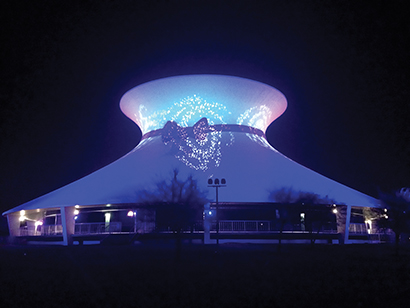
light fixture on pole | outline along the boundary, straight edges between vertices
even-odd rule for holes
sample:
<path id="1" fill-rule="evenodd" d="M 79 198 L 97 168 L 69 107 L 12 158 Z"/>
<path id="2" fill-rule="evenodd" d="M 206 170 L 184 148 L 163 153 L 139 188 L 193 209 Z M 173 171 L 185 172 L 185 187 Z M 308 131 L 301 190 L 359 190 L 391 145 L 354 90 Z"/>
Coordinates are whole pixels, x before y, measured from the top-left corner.
<path id="1" fill-rule="evenodd" d="M 216 238 L 217 242 L 217 246 L 219 246 L 219 214 L 218 209 L 219 205 L 218 198 L 218 191 L 219 187 L 224 187 L 226 186 L 226 182 L 225 178 L 223 178 L 220 180 L 217 178 L 214 179 L 210 178 L 208 180 L 208 187 L 215 187 L 216 189 L 216 228 L 217 236 Z"/>

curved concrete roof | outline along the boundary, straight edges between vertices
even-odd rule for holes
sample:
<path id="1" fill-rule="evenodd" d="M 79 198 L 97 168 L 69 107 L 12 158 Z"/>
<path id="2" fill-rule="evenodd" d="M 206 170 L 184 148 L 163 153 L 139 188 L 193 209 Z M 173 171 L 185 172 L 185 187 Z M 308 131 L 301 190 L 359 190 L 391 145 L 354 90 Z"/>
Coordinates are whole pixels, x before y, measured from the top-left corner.
<path id="1" fill-rule="evenodd" d="M 183 126 L 193 126 L 195 122 L 204 117 L 212 124 L 238 124 L 250 126 L 265 131 L 269 125 L 285 111 L 287 104 L 285 96 L 275 88 L 259 82 L 243 78 L 219 75 L 189 75 L 165 78 L 145 83 L 134 88 L 125 93 L 120 102 L 121 110 L 140 127 L 143 134 L 153 130 L 162 128 L 168 121 L 174 121 Z"/>
<path id="2" fill-rule="evenodd" d="M 227 185 L 219 191 L 219 202 L 275 202 L 270 197 L 271 193 L 284 188 L 299 192 L 311 192 L 332 200 L 336 203 L 372 207 L 379 206 L 378 200 L 325 177 L 292 161 L 271 147 L 264 137 L 253 133 L 244 126 L 244 131 L 216 130 L 209 130 L 200 138 L 186 134 L 181 127 L 175 125 L 176 132 L 167 132 L 169 139 L 164 139 L 165 129 L 157 135 L 146 136 L 138 146 L 128 154 L 109 165 L 68 185 L 7 211 L 3 215 L 22 210 L 38 209 L 77 205 L 95 205 L 123 203 L 133 203 L 137 201 L 137 192 L 146 189 L 153 189 L 157 183 L 165 178 L 171 178 L 174 168 L 179 170 L 181 179 L 192 174 L 197 181 L 199 189 L 208 190 L 209 199 L 215 199 L 215 190 L 207 187 L 207 178 L 226 178 Z M 235 77 L 213 76 L 200 75 L 169 78 L 170 84 L 182 86 L 181 98 L 187 95 L 185 81 L 191 85 L 198 84 L 200 89 L 206 89 L 201 84 L 208 80 L 215 89 L 216 94 L 209 99 L 206 92 L 189 92 L 189 94 L 200 93 L 202 100 L 219 103 L 227 108 L 242 98 L 246 103 L 240 105 L 270 106 L 270 119 L 274 119 L 282 114 L 286 105 L 286 100 L 280 92 L 269 86 Z M 121 108 L 130 117 L 140 108 L 142 100 L 153 90 L 148 91 L 142 85 L 126 93 L 121 101 Z M 203 116 L 204 112 L 194 113 L 183 103 L 180 112 L 176 117 L 181 119 L 181 113 L 190 113 L 186 124 L 191 126 Z M 241 112 L 225 110 L 222 119 L 228 123 Z M 158 82 L 149 83 L 156 89 L 160 90 L 159 84 L 166 84 L 167 79 L 163 79 Z M 158 98 L 167 97 L 168 89 L 162 93 L 153 95 Z M 255 113 L 254 118 L 256 124 L 260 116 L 263 120 L 265 115 Z M 222 89 L 221 83 L 228 87 L 232 84 L 236 84 L 235 88 Z M 172 100 L 178 97 L 174 93 L 170 100 L 171 106 L 175 106 Z M 158 121 L 152 128 L 160 128 L 162 121 Z M 133 119 L 141 126 L 141 117 Z M 156 104 L 162 104 L 163 100 L 158 100 Z M 253 103 L 254 98 L 262 101 Z M 212 108 L 207 111 L 212 116 Z M 251 85 L 256 86 L 254 92 Z M 209 91 L 213 88 L 208 84 Z M 198 108 L 202 105 L 196 102 Z M 217 96 L 223 92 L 224 96 Z M 225 96 L 230 100 L 223 100 Z"/>

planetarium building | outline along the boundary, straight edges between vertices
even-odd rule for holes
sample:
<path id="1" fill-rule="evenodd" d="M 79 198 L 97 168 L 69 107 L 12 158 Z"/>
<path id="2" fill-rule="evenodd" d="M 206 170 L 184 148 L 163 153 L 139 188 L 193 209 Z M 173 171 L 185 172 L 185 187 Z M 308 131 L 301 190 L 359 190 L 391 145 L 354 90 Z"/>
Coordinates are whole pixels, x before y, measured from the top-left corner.
<path id="1" fill-rule="evenodd" d="M 132 151 L 109 165 L 81 179 L 7 211 L 3 215 L 7 217 L 11 236 L 32 239 L 49 239 L 66 245 L 93 238 L 101 239 L 112 234 L 128 234 L 132 236 L 147 237 L 167 233 L 166 223 L 159 227 L 156 210 L 140 202 L 139 193 L 146 191 L 155 192 L 160 182 L 171 180 L 177 170 L 179 180 L 192 178 L 196 184 L 195 189 L 204 194 L 209 201 L 203 205 L 199 220 L 186 231 L 210 242 L 217 236 L 223 239 L 245 238 L 274 239 L 279 231 L 301 236 L 313 231 L 334 236 L 338 234 L 345 243 L 355 234 L 369 234 L 371 227 L 360 214 L 361 209 L 380 206 L 378 200 L 323 176 L 302 166 L 281 154 L 266 141 L 265 132 L 268 126 L 286 110 L 287 104 L 285 96 L 275 88 L 259 82 L 237 77 L 217 75 L 190 75 L 160 79 L 140 85 L 126 92 L 119 103 L 123 113 L 138 125 L 143 134 L 141 141 Z"/>

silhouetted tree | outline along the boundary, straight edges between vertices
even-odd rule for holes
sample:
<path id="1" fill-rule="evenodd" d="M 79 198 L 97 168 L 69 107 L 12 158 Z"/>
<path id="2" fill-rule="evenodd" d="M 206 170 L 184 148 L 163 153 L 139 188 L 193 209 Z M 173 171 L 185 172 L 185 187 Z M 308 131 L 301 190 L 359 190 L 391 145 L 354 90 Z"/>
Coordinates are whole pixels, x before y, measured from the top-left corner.
<path id="1" fill-rule="evenodd" d="M 287 210 L 290 206 L 297 207 L 302 211 L 306 213 L 305 219 L 305 223 L 310 234 L 311 242 L 312 246 L 315 242 L 317 236 L 313 236 L 313 227 L 314 223 L 318 223 L 317 230 L 317 234 L 319 233 L 325 223 L 329 218 L 330 209 L 323 209 L 318 205 L 324 205 L 328 207 L 335 202 L 327 197 L 322 197 L 317 194 L 309 192 L 296 192 L 289 188 L 283 188 L 270 194 L 270 199 L 279 203 L 278 207 L 280 227 L 279 242 L 279 249 L 280 251 L 281 240 L 283 231 L 283 227 L 287 219 Z"/>
<path id="2" fill-rule="evenodd" d="M 317 236 L 321 230 L 325 222 L 327 222 L 329 218 L 329 215 L 331 212 L 330 206 L 335 202 L 327 197 L 322 197 L 317 194 L 309 192 L 299 192 L 299 195 L 295 201 L 295 203 L 300 204 L 302 209 L 306 214 L 305 222 L 307 226 L 309 232 L 312 246 L 315 243 Z M 317 224 L 316 227 L 317 228 L 316 237 L 313 232 L 315 223 Z"/>
<path id="3" fill-rule="evenodd" d="M 176 168 L 173 172 L 171 179 L 164 180 L 156 184 L 156 189 L 149 191 L 145 190 L 138 193 L 138 202 L 149 208 L 155 209 L 156 213 L 156 219 L 157 227 L 168 228 L 175 234 L 176 244 L 176 256 L 179 260 L 181 249 L 181 235 L 182 231 L 192 227 L 198 219 L 202 218 L 203 207 L 209 200 L 205 197 L 205 193 L 198 188 L 197 183 L 190 174 L 186 180 L 179 180 L 178 177 L 179 172 Z"/>
<path id="4" fill-rule="evenodd" d="M 396 254 L 398 254 L 399 248 L 400 237 L 402 233 L 408 232 L 410 229 L 410 201 L 407 196 L 403 194 L 403 190 L 400 190 L 393 193 L 380 193 L 380 199 L 382 203 L 386 210 L 380 211 L 378 222 L 379 226 L 390 228 L 395 234 L 395 238 Z"/>
<path id="5" fill-rule="evenodd" d="M 276 191 L 271 192 L 269 198 L 277 203 L 276 208 L 276 219 L 279 223 L 279 230 L 278 247 L 278 251 L 281 251 L 281 247 L 283 231 L 284 226 L 288 219 L 287 211 L 294 198 L 293 197 L 294 193 L 291 189 L 283 188 Z"/>

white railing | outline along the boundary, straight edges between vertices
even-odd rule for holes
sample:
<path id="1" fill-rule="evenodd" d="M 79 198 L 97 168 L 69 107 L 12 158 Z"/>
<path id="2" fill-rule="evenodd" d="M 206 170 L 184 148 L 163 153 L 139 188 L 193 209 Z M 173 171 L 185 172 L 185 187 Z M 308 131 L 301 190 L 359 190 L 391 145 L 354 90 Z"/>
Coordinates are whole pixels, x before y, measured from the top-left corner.
<path id="1" fill-rule="evenodd" d="M 264 232 L 271 231 L 271 222 L 269 221 L 259 221 L 241 220 L 237 220 L 231 221 L 221 220 L 223 221 L 219 221 L 219 231 L 222 232 L 229 232 L 227 231 L 234 232 Z"/>
<path id="2" fill-rule="evenodd" d="M 40 236 L 42 235 L 42 231 L 37 228 L 38 227 L 32 226 L 28 226 L 20 228 L 20 236 Z"/>
<path id="3" fill-rule="evenodd" d="M 365 223 L 350 223 L 349 229 L 349 233 L 354 234 L 368 234 L 367 228 Z"/>
<path id="4" fill-rule="evenodd" d="M 270 221 L 250 220 L 221 220 L 219 223 L 219 232 L 278 232 L 276 224 Z M 116 233 L 122 231 L 122 222 L 112 222 L 108 223 L 102 222 L 96 223 L 75 223 L 75 234 L 83 235 L 90 234 L 97 234 Z M 62 235 L 63 230 L 62 225 L 43 225 L 40 227 L 25 227 L 20 229 L 20 236 L 47 236 Z M 367 234 L 368 232 L 365 223 L 351 223 L 349 229 L 349 234 Z M 155 229 L 155 223 L 138 224 L 136 229 L 140 233 L 148 233 Z M 321 230 L 321 232 L 330 233 L 338 232 L 335 230 Z M 308 231 L 295 230 L 291 231 L 287 230 L 286 233 L 293 232 L 306 232 Z M 199 228 L 193 232 L 204 232 Z M 131 233 L 135 230 L 134 229 L 127 231 Z M 215 226 L 211 229 L 215 230 Z"/>
<path id="5" fill-rule="evenodd" d="M 219 231 L 222 232 L 280 232 L 277 222 L 257 220 L 220 220 L 219 223 Z M 283 231 L 285 233 L 308 233 L 308 230 L 302 229 L 301 225 L 293 225 L 290 227 L 285 225 Z M 323 226 L 320 231 L 322 233 L 337 233 L 337 230 L 329 228 L 330 227 Z M 216 224 L 213 225 L 212 231 L 216 229 Z M 317 233 L 317 230 L 312 231 Z"/>
<path id="6" fill-rule="evenodd" d="M 62 235 L 63 231 L 63 229 L 62 225 L 43 225 L 41 235 L 49 236 L 52 235 Z"/>
<path id="7" fill-rule="evenodd" d="M 121 232 L 122 224 L 121 222 L 112 222 L 108 223 L 102 222 L 104 223 L 76 223 L 75 226 L 75 234 L 82 234 L 80 235 L 89 234 L 100 234 L 117 232 Z"/>

